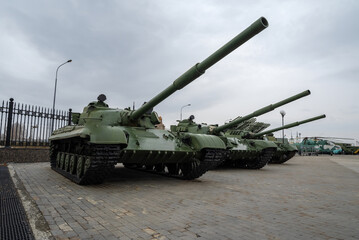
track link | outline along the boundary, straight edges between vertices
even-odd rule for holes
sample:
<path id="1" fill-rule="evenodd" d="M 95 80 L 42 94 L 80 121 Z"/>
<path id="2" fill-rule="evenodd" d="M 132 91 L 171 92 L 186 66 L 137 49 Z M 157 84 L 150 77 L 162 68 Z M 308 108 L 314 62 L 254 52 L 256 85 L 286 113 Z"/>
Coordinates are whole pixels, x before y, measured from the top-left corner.
<path id="1" fill-rule="evenodd" d="M 91 144 L 81 141 L 62 141 L 60 142 L 51 142 L 50 147 L 50 160 L 52 169 L 74 182 L 81 185 L 100 184 L 113 169 L 117 162 L 121 162 L 119 158 L 121 149 L 118 145 L 99 145 Z M 190 180 L 198 178 L 211 169 L 215 168 L 223 162 L 227 156 L 227 150 L 203 149 L 200 159 L 193 158 L 191 162 L 175 163 L 162 163 L 154 165 L 145 165 L 141 163 L 132 163 L 130 164 L 124 163 L 124 166 L 129 168 L 186 180 Z"/>
<path id="2" fill-rule="evenodd" d="M 202 152 L 202 156 L 200 160 L 193 158 L 193 161 L 189 162 L 181 163 L 169 163 L 171 164 L 163 163 L 155 165 L 130 164 L 123 164 L 127 167 L 133 169 L 144 171 L 161 175 L 186 180 L 192 180 L 198 178 L 203 175 L 207 171 L 212 169 L 223 163 L 228 154 L 226 150 L 204 149 Z"/>
<path id="3" fill-rule="evenodd" d="M 275 158 L 271 159 L 270 163 L 273 164 L 280 164 L 284 163 L 294 157 L 297 151 L 291 151 L 277 158 Z"/>
<path id="4" fill-rule="evenodd" d="M 97 184 L 101 184 L 106 177 L 114 167 L 116 165 L 121 148 L 119 146 L 109 145 L 87 145 L 87 148 L 79 153 L 75 151 L 64 151 L 64 147 L 59 145 L 58 143 L 51 143 L 50 150 L 51 168 L 62 175 L 74 182 L 81 185 Z M 75 166 L 71 168 L 70 158 L 73 158 Z M 68 156 L 69 160 L 65 160 Z M 61 159 L 62 155 L 64 159 Z M 82 164 L 79 163 L 80 160 Z"/>
<path id="5" fill-rule="evenodd" d="M 264 149 L 259 157 L 258 157 L 254 159 L 247 159 L 238 163 L 234 163 L 235 165 L 235 167 L 246 169 L 260 169 L 267 165 L 272 158 L 273 154 L 274 156 L 275 150 L 270 148 L 268 149 Z"/>

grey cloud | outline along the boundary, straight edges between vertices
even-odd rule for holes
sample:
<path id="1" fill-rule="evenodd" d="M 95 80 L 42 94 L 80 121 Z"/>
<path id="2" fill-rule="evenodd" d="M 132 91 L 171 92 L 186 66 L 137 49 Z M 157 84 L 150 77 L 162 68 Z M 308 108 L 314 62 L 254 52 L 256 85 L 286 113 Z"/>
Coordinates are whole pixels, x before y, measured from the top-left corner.
<path id="1" fill-rule="evenodd" d="M 288 113 L 288 122 L 326 113 L 329 118 L 299 128 L 306 134 L 317 135 L 322 134 L 359 138 L 359 117 L 355 91 L 359 86 L 357 79 L 359 66 L 358 34 L 356 21 L 359 5 L 358 1 L 193 1 L 189 2 L 167 1 L 60 1 L 56 2 L 40 1 L 15 1 L 5 2 L 0 10 L 1 44 L 6 40 L 3 36 L 8 36 L 16 40 L 1 46 L 0 77 L 2 85 L 0 97 L 5 100 L 12 96 L 19 101 L 50 107 L 52 103 L 53 87 L 56 67 L 71 57 L 73 62 L 62 67 L 59 72 L 59 85 L 56 105 L 62 109 L 72 108 L 79 112 L 90 101 L 94 100 L 99 93 L 105 93 L 111 106 L 120 108 L 131 106 L 134 100 L 138 106 L 162 90 L 195 63 L 202 60 L 262 15 L 269 19 L 269 28 L 248 42 L 217 64 L 199 79 L 167 99 L 155 108 L 163 117 L 167 126 L 179 118 L 179 108 L 189 102 L 193 105 L 186 109 L 186 114 L 195 114 L 199 122 L 222 123 L 230 118 L 250 113 L 256 109 L 290 96 L 309 88 L 313 91 L 310 97 L 283 107 Z M 274 112 L 258 118 L 275 126 L 280 124 L 279 109 Z"/>

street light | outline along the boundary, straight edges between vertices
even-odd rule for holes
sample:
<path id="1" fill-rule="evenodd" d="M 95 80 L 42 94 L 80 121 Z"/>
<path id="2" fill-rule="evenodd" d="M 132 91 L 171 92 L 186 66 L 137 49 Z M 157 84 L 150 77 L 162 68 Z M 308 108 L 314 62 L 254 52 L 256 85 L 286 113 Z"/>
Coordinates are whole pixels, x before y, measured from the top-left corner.
<path id="1" fill-rule="evenodd" d="M 57 70 L 56 71 L 55 84 L 54 93 L 53 104 L 52 113 L 53 117 L 52 124 L 52 131 L 54 130 L 54 126 L 55 112 L 55 101 L 56 97 L 57 81 L 57 77 L 59 68 L 65 64 L 68 63 L 72 62 L 71 58 L 70 60 L 69 60 L 58 66 Z"/>
<path id="2" fill-rule="evenodd" d="M 281 110 L 280 113 L 282 116 L 282 126 L 284 126 L 284 117 L 286 114 L 287 113 L 283 110 Z M 284 143 L 284 128 L 282 131 L 282 135 L 283 145 Z"/>
<path id="3" fill-rule="evenodd" d="M 192 105 L 190 104 L 186 104 L 188 105 L 185 105 L 181 107 L 180 116 L 180 120 L 182 120 L 182 112 L 183 108 L 190 106 Z"/>

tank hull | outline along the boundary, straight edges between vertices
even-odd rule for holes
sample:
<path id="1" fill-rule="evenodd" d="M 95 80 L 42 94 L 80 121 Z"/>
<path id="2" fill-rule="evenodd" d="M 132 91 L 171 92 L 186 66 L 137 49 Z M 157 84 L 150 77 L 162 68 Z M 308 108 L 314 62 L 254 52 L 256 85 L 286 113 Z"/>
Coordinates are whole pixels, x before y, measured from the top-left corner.
<path id="1" fill-rule="evenodd" d="M 267 165 L 277 150 L 277 146 L 272 142 L 263 140 L 247 139 L 242 139 L 239 137 L 231 136 L 227 136 L 228 146 L 229 150 L 229 154 L 224 163 L 225 165 L 239 168 L 250 169 L 260 169 Z"/>
<path id="2" fill-rule="evenodd" d="M 222 141 L 218 144 L 212 140 L 212 136 L 193 136 L 189 144 L 181 141 L 169 131 L 158 129 L 149 129 L 137 127 L 131 127 L 117 126 L 111 127 L 111 133 L 116 132 L 119 136 L 108 137 L 105 141 L 97 135 L 92 137 L 93 130 L 85 126 L 72 128 L 60 129 L 59 134 L 51 136 L 51 164 L 52 168 L 66 177 L 79 184 L 92 184 L 101 183 L 118 162 L 127 167 L 152 171 L 165 175 L 172 176 L 184 179 L 191 179 L 198 178 L 207 171 L 222 163 L 227 155 L 226 149 Z"/>
<path id="3" fill-rule="evenodd" d="M 270 162 L 270 163 L 275 164 L 281 164 L 286 162 L 295 156 L 295 155 L 298 151 L 298 149 L 294 146 L 290 144 L 287 142 L 284 143 L 279 140 L 273 142 L 278 146 L 276 153 L 273 156 Z"/>

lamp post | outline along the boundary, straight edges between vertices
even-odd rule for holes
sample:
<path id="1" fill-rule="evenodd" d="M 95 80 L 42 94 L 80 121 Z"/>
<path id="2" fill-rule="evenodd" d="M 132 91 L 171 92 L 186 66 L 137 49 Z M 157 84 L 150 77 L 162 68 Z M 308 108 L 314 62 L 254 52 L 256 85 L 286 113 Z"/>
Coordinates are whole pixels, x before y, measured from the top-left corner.
<path id="1" fill-rule="evenodd" d="M 282 126 L 284 126 L 284 117 L 286 114 L 287 113 L 283 110 L 281 110 L 280 113 L 282 117 Z M 284 128 L 282 131 L 282 135 L 283 145 L 284 143 Z"/>
<path id="2" fill-rule="evenodd" d="M 52 131 L 54 130 L 54 126 L 55 114 L 55 101 L 56 97 L 57 83 L 57 77 L 59 68 L 67 63 L 73 62 L 72 61 L 71 59 L 67 61 L 57 67 L 55 79 L 54 97 L 53 100 L 52 115 L 53 115 L 52 124 Z"/>
<path id="3" fill-rule="evenodd" d="M 192 105 L 190 104 L 186 104 L 188 105 L 185 105 L 181 107 L 180 116 L 180 120 L 182 120 L 182 112 L 183 108 L 190 106 Z"/>

